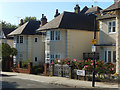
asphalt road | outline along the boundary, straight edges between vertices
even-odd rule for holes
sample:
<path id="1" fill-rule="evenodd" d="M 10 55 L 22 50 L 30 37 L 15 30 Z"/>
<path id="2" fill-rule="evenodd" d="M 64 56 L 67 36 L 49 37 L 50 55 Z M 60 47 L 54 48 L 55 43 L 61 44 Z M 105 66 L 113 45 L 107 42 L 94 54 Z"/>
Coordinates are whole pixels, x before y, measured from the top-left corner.
<path id="1" fill-rule="evenodd" d="M 44 88 L 45 89 L 46 88 L 48 90 L 53 90 L 55 88 L 69 88 L 67 86 L 63 86 L 50 84 L 45 83 L 41 82 L 34 81 L 30 80 L 23 79 L 13 78 L 11 76 L 3 75 L 2 77 L 2 81 L 1 80 L 0 83 L 2 82 L 2 88 L 2 89 L 9 88 L 20 88 L 25 89 L 34 88 L 32 89 L 37 88 Z"/>

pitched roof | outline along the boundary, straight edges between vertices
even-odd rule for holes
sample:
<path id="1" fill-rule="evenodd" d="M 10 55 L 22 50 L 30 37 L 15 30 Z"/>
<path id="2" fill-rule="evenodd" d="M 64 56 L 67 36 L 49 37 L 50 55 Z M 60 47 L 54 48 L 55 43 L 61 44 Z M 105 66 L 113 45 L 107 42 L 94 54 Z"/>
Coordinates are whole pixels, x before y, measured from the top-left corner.
<path id="1" fill-rule="evenodd" d="M 95 16 L 91 15 L 89 16 L 84 14 L 78 13 L 78 14 L 70 12 L 63 12 L 63 13 L 59 15 L 59 16 L 55 18 L 51 21 L 46 24 L 38 29 L 37 31 L 45 30 L 56 29 L 73 29 L 82 30 L 93 31 L 94 29 L 94 22 Z"/>
<path id="2" fill-rule="evenodd" d="M 120 1 L 118 2 L 116 2 L 103 11 L 104 12 L 112 11 L 120 9 Z"/>
<path id="3" fill-rule="evenodd" d="M 19 27 L 15 30 L 9 34 L 8 33 L 9 36 L 18 35 L 32 35 L 39 34 L 41 33 L 36 33 L 36 28 L 37 30 L 40 26 L 40 22 L 38 21 L 29 21 L 27 22 L 21 26 Z"/>
<path id="4" fill-rule="evenodd" d="M 102 16 L 101 15 L 98 19 L 97 17 L 97 20 L 101 20 L 114 18 L 116 17 L 116 15 L 110 14 L 106 14 Z"/>
<path id="5" fill-rule="evenodd" d="M 89 8 L 86 6 L 79 12 L 81 13 L 85 13 Z"/>
<path id="6" fill-rule="evenodd" d="M 14 29 L 6 28 L 2 28 L 2 30 L 4 34 L 7 39 L 13 39 L 13 37 L 12 37 L 6 36 L 13 31 L 14 31 Z"/>
<path id="7" fill-rule="evenodd" d="M 92 7 L 88 9 L 85 13 L 86 14 L 96 13 L 101 12 L 99 11 L 103 9 L 97 6 L 96 7 Z"/>

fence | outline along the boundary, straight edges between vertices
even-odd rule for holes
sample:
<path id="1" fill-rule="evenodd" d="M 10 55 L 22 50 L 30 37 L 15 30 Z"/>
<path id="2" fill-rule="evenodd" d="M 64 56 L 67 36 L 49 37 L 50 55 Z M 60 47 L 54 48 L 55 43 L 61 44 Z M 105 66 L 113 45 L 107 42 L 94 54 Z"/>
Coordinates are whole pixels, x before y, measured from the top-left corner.
<path id="1" fill-rule="evenodd" d="M 14 72 L 21 73 L 25 73 L 30 74 L 32 71 L 32 62 L 28 63 L 28 69 L 22 68 L 22 62 L 20 60 L 18 63 L 18 68 L 14 67 L 13 68 L 12 66 L 10 70 Z"/>
<path id="2" fill-rule="evenodd" d="M 65 65 L 55 64 L 54 67 L 54 75 L 56 76 L 69 77 L 69 70 L 70 72 L 69 68 L 70 69 L 68 65 L 66 63 Z"/>

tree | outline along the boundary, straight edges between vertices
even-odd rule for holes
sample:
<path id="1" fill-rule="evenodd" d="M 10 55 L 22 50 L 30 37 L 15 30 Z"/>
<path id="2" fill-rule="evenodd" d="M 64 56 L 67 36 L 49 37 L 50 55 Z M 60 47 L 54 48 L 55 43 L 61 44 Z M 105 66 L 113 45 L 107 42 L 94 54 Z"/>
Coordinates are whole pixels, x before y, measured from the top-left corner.
<path id="1" fill-rule="evenodd" d="M 39 21 L 35 18 L 37 17 L 33 17 L 29 16 L 31 17 L 26 17 L 23 19 L 23 23 L 25 23 L 29 21 Z"/>
<path id="2" fill-rule="evenodd" d="M 18 27 L 15 25 L 10 24 L 12 23 L 6 23 L 6 21 L 2 21 L 0 24 L 2 24 L 2 28 L 7 28 L 12 29 L 16 29 Z"/>
<path id="3" fill-rule="evenodd" d="M 10 57 L 10 56 L 14 57 L 12 56 L 17 55 L 17 50 L 15 48 L 11 48 L 7 43 L 2 43 L 2 58 L 3 60 L 11 58 Z"/>

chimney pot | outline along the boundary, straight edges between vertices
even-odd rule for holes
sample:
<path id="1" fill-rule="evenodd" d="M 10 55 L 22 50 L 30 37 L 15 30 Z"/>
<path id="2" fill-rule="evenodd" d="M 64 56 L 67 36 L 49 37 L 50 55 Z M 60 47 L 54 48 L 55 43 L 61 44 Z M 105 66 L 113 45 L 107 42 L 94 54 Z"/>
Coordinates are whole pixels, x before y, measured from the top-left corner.
<path id="1" fill-rule="evenodd" d="M 23 19 L 21 19 L 20 22 L 20 26 L 23 25 Z"/>
<path id="2" fill-rule="evenodd" d="M 46 24 L 47 23 L 47 19 L 45 15 L 44 17 L 44 14 L 42 14 L 41 23 L 40 27 L 41 26 L 42 26 Z"/>
<path id="3" fill-rule="evenodd" d="M 77 6 L 73 9 L 76 11 L 73 12 L 77 13 L 80 13 L 80 8 L 78 4 L 75 5 Z"/>
<path id="4" fill-rule="evenodd" d="M 60 15 L 60 13 L 58 13 L 58 9 L 56 9 L 56 14 L 53 16 L 56 17 Z"/>

